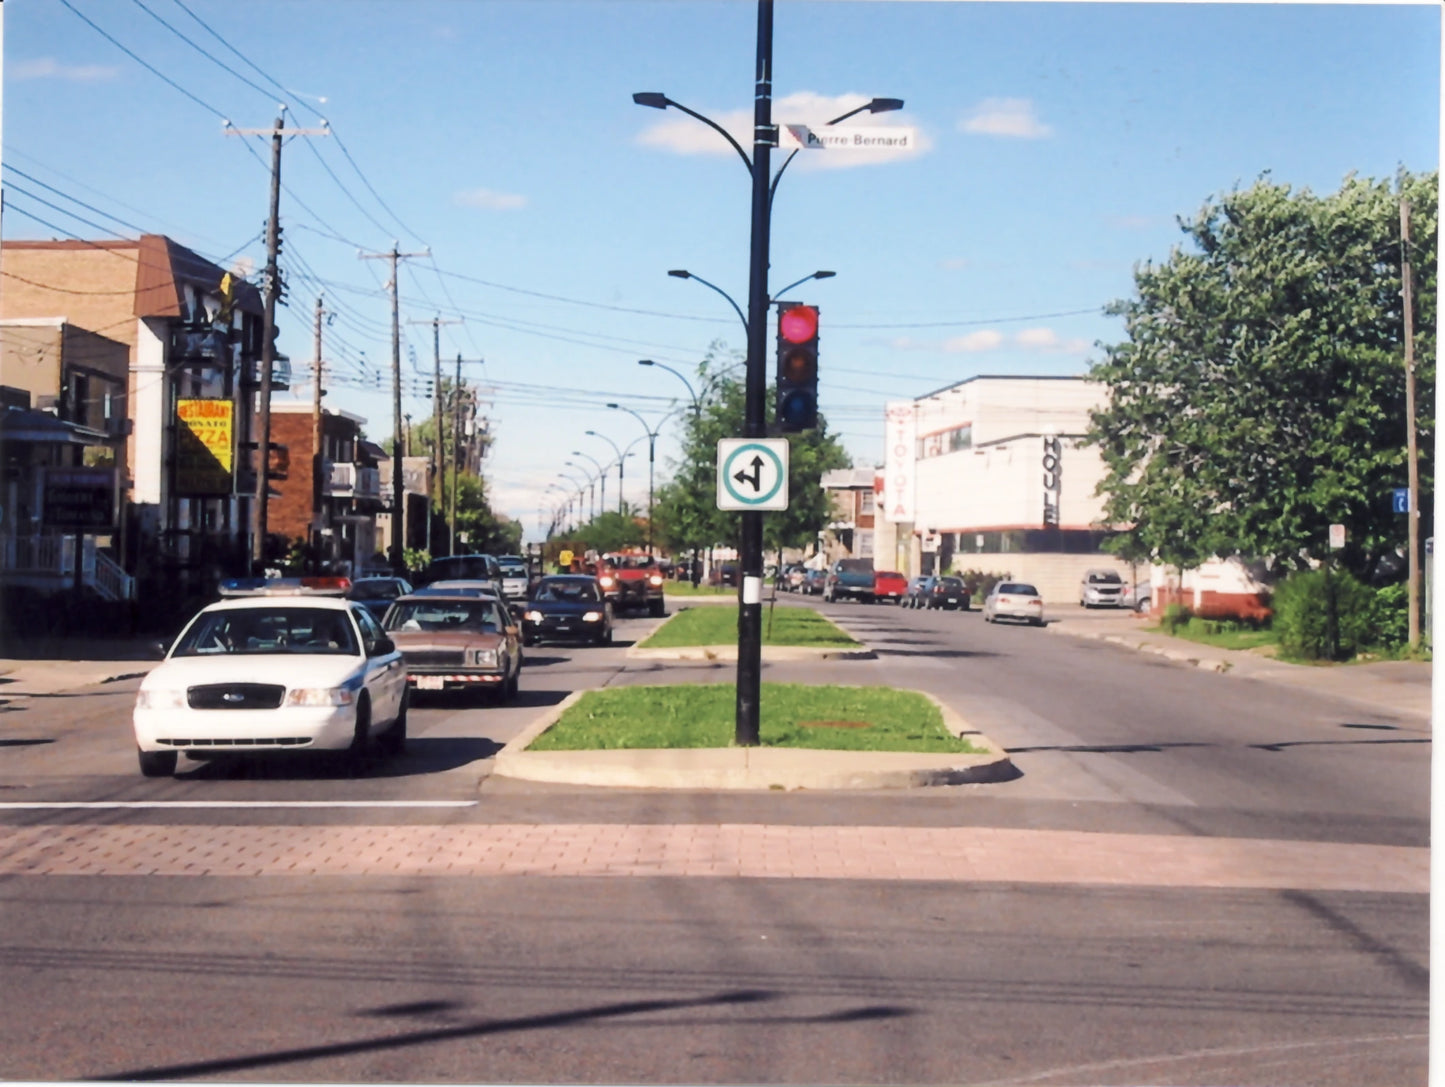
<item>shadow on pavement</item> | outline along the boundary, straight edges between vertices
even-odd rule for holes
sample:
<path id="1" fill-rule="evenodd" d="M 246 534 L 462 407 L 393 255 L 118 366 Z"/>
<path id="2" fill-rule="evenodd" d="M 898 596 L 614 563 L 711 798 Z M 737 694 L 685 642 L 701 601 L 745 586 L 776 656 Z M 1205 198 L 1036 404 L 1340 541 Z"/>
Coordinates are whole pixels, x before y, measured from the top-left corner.
<path id="1" fill-rule="evenodd" d="M 408 739 L 405 754 L 395 758 L 376 755 L 363 773 L 355 775 L 342 754 L 334 752 L 313 752 L 256 756 L 228 754 L 201 761 L 181 762 L 176 775 L 178 780 L 199 781 L 216 780 L 339 780 L 353 777 L 392 778 L 416 776 L 453 770 L 493 756 L 502 748 L 502 744 L 483 737 L 414 737 Z"/>

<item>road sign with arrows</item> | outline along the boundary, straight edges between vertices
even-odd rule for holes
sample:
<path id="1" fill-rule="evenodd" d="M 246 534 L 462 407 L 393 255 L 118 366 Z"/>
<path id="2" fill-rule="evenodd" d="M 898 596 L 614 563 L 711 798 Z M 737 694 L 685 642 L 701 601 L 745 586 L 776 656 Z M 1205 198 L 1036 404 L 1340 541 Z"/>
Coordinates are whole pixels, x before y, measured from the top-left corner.
<path id="1" fill-rule="evenodd" d="M 720 439 L 717 448 L 717 508 L 721 510 L 787 510 L 789 502 L 788 484 L 789 446 L 787 439 Z"/>

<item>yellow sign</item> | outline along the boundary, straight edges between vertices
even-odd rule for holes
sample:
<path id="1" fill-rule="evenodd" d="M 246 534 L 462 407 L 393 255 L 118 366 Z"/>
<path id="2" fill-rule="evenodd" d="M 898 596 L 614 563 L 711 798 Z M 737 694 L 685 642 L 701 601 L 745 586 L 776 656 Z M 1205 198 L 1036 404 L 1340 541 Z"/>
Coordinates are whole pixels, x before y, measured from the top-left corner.
<path id="1" fill-rule="evenodd" d="M 175 494 L 190 496 L 227 495 L 231 493 L 234 464 L 234 403 L 226 399 L 183 399 L 177 401 L 176 461 Z"/>
<path id="2" fill-rule="evenodd" d="M 565 569 L 570 568 L 574 560 L 574 553 L 570 550 L 564 550 L 559 553 L 558 560 L 559 565 Z"/>

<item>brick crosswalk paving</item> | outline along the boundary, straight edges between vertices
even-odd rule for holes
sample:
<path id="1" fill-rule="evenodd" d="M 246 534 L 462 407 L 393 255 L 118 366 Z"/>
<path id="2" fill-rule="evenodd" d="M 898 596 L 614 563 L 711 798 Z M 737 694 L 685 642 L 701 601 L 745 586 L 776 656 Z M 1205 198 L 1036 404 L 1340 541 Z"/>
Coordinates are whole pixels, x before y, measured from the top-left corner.
<path id="1" fill-rule="evenodd" d="M 1429 885 L 1428 849 L 1414 847 L 1024 829 L 762 825 L 517 824 L 224 826 L 110 825 L 40 825 L 0 828 L 0 875 L 171 875 L 186 876 L 302 875 L 710 877 L 906 880 L 1334 890 L 1427 893 Z"/>

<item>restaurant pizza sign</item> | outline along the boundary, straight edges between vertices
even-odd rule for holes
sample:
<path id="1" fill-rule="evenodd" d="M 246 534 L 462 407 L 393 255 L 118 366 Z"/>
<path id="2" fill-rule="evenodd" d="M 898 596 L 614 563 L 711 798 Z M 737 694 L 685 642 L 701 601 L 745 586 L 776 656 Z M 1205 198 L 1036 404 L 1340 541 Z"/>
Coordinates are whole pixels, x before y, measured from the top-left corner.
<path id="1" fill-rule="evenodd" d="M 223 496 L 232 493 L 234 461 L 234 404 L 230 399 L 203 398 L 177 400 L 175 494 L 185 496 Z"/>

